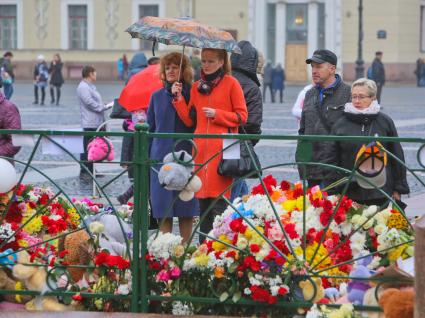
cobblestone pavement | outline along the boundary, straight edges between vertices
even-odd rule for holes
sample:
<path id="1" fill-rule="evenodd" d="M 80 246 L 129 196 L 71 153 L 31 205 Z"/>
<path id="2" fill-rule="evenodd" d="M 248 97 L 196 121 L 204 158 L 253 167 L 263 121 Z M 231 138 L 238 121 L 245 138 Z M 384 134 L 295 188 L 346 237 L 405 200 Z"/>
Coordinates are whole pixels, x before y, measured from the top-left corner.
<path id="1" fill-rule="evenodd" d="M 50 96 L 46 95 L 46 106 L 32 105 L 33 97 L 32 83 L 20 83 L 15 86 L 15 93 L 12 99 L 18 106 L 21 112 L 23 129 L 71 129 L 79 127 L 80 119 L 79 110 L 75 94 L 77 83 L 66 83 L 63 88 L 61 106 L 50 105 Z M 400 136 L 407 137 L 425 137 L 425 90 L 411 86 L 386 86 L 383 91 L 383 100 L 384 112 L 388 113 L 394 119 Z M 51 156 L 43 155 L 39 149 L 34 159 L 34 166 L 53 178 L 56 183 L 71 197 L 76 196 L 88 196 L 92 194 L 92 187 L 90 183 L 80 181 L 78 175 L 79 169 L 77 165 L 71 158 L 64 156 Z M 266 103 L 264 109 L 263 134 L 280 134 L 296 135 L 298 123 L 291 115 L 291 108 L 301 87 L 297 86 L 290 86 L 286 89 L 283 103 Z M 281 163 L 288 163 L 293 161 L 296 141 L 274 141 L 262 140 L 256 147 L 257 152 L 264 167 L 269 165 Z M 105 103 L 118 96 L 123 86 L 120 82 L 114 83 L 98 83 L 97 87 Z M 293 181 L 297 180 L 297 171 L 292 165 L 268 170 L 280 179 L 284 178 Z M 124 175 L 106 189 L 107 194 L 114 197 L 125 190 L 130 185 L 126 175 Z M 411 167 L 418 167 L 416 156 L 419 145 L 415 144 L 403 144 L 407 162 Z M 36 172 L 32 170 L 25 175 L 24 182 L 50 184 Z M 118 164 L 102 164 L 101 170 L 116 173 L 122 171 Z M 23 147 L 16 159 L 27 161 L 31 151 L 31 147 Z M 413 194 L 425 191 L 413 178 L 409 177 L 409 181 Z M 119 160 L 121 145 L 119 138 L 114 138 L 115 158 Z M 116 120 L 108 128 L 114 131 L 121 131 L 121 120 Z M 102 185 L 112 176 L 106 176 L 98 180 Z"/>

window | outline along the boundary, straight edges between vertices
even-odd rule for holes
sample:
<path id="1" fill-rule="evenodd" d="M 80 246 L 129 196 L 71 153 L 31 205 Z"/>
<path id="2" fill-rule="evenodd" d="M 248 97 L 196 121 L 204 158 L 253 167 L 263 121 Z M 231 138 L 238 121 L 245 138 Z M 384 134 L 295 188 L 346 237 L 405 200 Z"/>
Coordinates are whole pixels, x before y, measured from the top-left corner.
<path id="1" fill-rule="evenodd" d="M 296 43 L 302 44 L 307 42 L 308 26 L 308 4 L 287 4 L 287 14 L 286 19 L 287 23 L 286 34 L 287 43 L 294 44 L 298 44 Z"/>
<path id="2" fill-rule="evenodd" d="M 144 16 L 153 16 L 158 17 L 159 15 L 159 5 L 139 5 L 139 18 L 140 18 Z M 143 50 L 149 50 L 151 49 L 153 44 L 152 41 L 146 40 L 141 40 L 140 43 L 140 49 Z M 158 44 L 156 44 L 155 47 L 156 51 L 158 48 Z"/>
<path id="3" fill-rule="evenodd" d="M 69 48 L 77 50 L 87 50 L 87 5 L 69 5 L 68 10 L 69 30 L 68 28 L 69 36 Z"/>
<path id="4" fill-rule="evenodd" d="M 0 49 L 17 49 L 17 5 L 0 5 Z"/>
<path id="5" fill-rule="evenodd" d="M 420 39 L 420 46 L 421 52 L 425 52 L 425 5 L 422 5 L 421 8 L 421 14 Z"/>
<path id="6" fill-rule="evenodd" d="M 274 3 L 268 3 L 267 6 L 267 35 L 266 39 L 267 51 L 267 59 L 275 63 L 275 59 L 276 39 L 276 4 Z"/>
<path id="7" fill-rule="evenodd" d="M 324 49 L 325 47 L 325 4 L 323 3 L 319 3 L 318 6 L 318 49 Z"/>

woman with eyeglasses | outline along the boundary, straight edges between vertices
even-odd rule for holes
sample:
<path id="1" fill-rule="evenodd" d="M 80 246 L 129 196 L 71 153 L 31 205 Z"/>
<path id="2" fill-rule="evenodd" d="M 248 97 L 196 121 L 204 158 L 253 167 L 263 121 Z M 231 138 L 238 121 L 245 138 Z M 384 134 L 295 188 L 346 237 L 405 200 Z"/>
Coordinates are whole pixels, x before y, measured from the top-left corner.
<path id="1" fill-rule="evenodd" d="M 355 136 L 398 137 L 397 130 L 392 119 L 388 115 L 381 112 L 381 107 L 377 100 L 377 87 L 375 81 L 365 78 L 361 78 L 354 82 L 351 89 L 351 101 L 345 105 L 343 116 L 334 124 L 331 135 L 342 136 Z M 370 158 L 369 162 L 373 161 L 378 167 L 383 165 L 384 173 L 382 190 L 395 200 L 400 202 L 401 194 L 409 194 L 409 188 L 406 177 L 406 169 L 404 165 L 398 162 L 388 154 L 386 166 L 383 158 Z M 348 170 L 352 170 L 355 164 L 359 165 L 360 161 L 358 160 L 359 151 L 363 145 L 369 144 L 361 141 L 348 141 L 344 141 L 332 142 L 332 146 L 326 156 L 325 163 L 332 164 L 344 168 Z M 356 202 L 367 205 L 385 205 L 389 200 L 377 188 L 369 189 L 365 187 L 366 182 L 356 182 L 354 177 L 348 188 L 347 196 Z M 382 146 L 390 153 L 396 156 L 400 161 L 404 162 L 404 152 L 399 142 L 381 142 Z M 329 184 L 345 176 L 344 174 L 333 171 L 327 176 Z"/>

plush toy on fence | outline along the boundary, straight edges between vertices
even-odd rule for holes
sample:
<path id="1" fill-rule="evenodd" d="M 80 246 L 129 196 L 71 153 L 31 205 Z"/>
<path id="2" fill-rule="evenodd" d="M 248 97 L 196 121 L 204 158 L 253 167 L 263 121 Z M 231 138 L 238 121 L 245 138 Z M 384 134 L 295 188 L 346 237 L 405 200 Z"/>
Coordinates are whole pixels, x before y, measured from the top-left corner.
<path id="1" fill-rule="evenodd" d="M 112 161 L 114 158 L 114 148 L 112 142 L 108 139 L 104 137 L 96 137 L 90 141 L 87 147 L 88 159 L 90 161 L 101 161 L 105 160 Z"/>
<path id="2" fill-rule="evenodd" d="M 28 310 L 59 311 L 64 311 L 71 310 L 74 308 L 62 304 L 57 301 L 56 297 L 48 296 L 43 296 L 43 294 L 54 289 L 54 282 L 51 282 L 50 287 L 47 283 L 48 276 L 44 267 L 32 266 L 24 265 L 26 264 L 30 264 L 30 256 L 25 250 L 18 253 L 17 264 L 13 268 L 12 272 L 15 277 L 23 282 L 25 286 L 28 290 L 39 291 L 41 294 L 25 304 L 25 308 Z"/>
<path id="3" fill-rule="evenodd" d="M 170 153 L 165 156 L 163 161 L 164 163 L 158 174 L 159 182 L 165 189 L 173 191 L 180 191 L 179 198 L 183 201 L 189 201 L 194 197 L 194 193 L 200 190 L 202 183 L 199 177 L 192 174 L 194 168 L 192 156 L 185 151 L 181 151 L 174 153 Z"/>

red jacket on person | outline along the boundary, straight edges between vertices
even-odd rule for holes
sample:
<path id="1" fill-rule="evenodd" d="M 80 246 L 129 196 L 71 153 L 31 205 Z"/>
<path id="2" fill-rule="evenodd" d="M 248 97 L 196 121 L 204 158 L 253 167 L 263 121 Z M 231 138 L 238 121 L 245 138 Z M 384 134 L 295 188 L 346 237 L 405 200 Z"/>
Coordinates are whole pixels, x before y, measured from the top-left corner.
<path id="1" fill-rule="evenodd" d="M 189 114 L 192 107 L 196 108 L 196 123 L 195 134 L 223 134 L 228 133 L 230 127 L 232 133 L 237 133 L 239 124 L 245 124 L 248 116 L 247 109 L 242 89 L 238 81 L 230 75 L 225 75 L 219 83 L 213 90 L 210 95 L 201 94 L 197 89 L 199 82 L 193 84 L 191 89 L 189 105 L 187 105 L 184 98 L 173 102 L 175 108 L 179 116 L 187 127 L 192 127 L 194 124 Z M 196 194 L 196 198 L 217 198 L 234 180 L 230 177 L 225 177 L 218 175 L 217 168 L 222 157 L 221 154 L 206 164 L 197 174 L 200 178 L 202 182 L 202 188 Z M 223 139 L 200 139 L 194 138 L 197 149 L 197 153 L 195 159 L 195 164 L 203 164 L 223 149 Z M 214 118 L 207 118 L 202 110 L 204 107 L 215 108 L 216 114 Z M 227 191 L 226 196 L 230 196 L 230 191 Z M 195 166 L 196 171 L 200 166 Z M 240 116 L 241 122 L 239 120 L 237 114 Z"/>
<path id="2" fill-rule="evenodd" d="M 21 120 L 19 112 L 15 104 L 6 99 L 4 95 L 0 91 L 0 129 L 21 129 Z M 5 134 L 0 134 L 0 156 L 3 156 L 13 158 L 16 153 L 20 150 L 20 147 L 15 147 L 12 143 L 12 139 L 11 135 Z"/>

